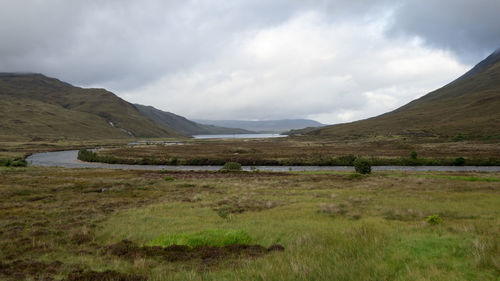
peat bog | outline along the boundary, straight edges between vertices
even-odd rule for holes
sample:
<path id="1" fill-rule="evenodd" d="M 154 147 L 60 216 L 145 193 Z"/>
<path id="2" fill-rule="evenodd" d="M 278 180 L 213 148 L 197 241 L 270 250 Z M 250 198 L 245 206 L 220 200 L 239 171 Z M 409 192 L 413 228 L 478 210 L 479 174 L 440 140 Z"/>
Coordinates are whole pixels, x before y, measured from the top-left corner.
<path id="1" fill-rule="evenodd" d="M 355 177 L 348 173 L 172 172 L 47 168 L 30 167 L 26 168 L 0 168 L 0 280 L 255 280 L 260 278 L 275 280 L 310 280 L 314 279 L 347 280 L 386 279 L 399 280 L 498 280 L 499 273 L 500 185 L 500 173 L 408 173 L 376 172 L 370 175 Z M 218 233 L 243 233 L 245 243 L 210 246 L 208 240 L 218 238 Z M 176 244 L 158 246 L 152 243 L 162 237 L 176 237 Z M 184 237 L 192 237 L 202 245 L 188 244 L 181 245 Z M 441 219 L 435 224 L 426 222 L 431 215 Z"/>

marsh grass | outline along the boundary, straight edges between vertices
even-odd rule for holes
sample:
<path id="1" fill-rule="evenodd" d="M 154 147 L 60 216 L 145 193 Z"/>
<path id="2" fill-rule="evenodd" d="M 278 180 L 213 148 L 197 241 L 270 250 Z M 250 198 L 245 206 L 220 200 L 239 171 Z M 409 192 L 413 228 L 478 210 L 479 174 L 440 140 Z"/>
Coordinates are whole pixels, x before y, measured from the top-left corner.
<path id="1" fill-rule="evenodd" d="M 434 178 L 450 180 L 459 181 L 482 182 L 500 182 L 500 178 L 496 177 L 489 177 L 487 173 L 476 175 L 466 175 L 446 174 L 440 173 L 428 174 L 404 174 L 386 173 L 385 176 L 392 177 L 406 177 L 429 178 Z"/>
<path id="2" fill-rule="evenodd" d="M 132 164 L 145 163 L 145 158 L 149 164 L 176 165 L 223 165 L 227 162 L 237 162 L 245 166 L 268 165 L 287 165 L 352 166 L 357 158 L 368 158 L 374 166 L 387 165 L 403 165 L 407 166 L 436 165 L 457 165 L 456 159 L 462 157 L 467 160 L 460 164 L 473 165 L 500 165 L 500 147 L 498 143 L 485 141 L 463 142 L 448 142 L 448 140 L 399 138 L 389 139 L 366 138 L 357 140 L 329 140 L 306 137 L 298 138 L 251 140 L 198 140 L 186 141 L 185 145 L 173 146 L 150 146 L 138 148 L 124 146 L 99 151 L 98 155 L 117 163 Z M 412 151 L 418 151 L 418 155 L 411 154 Z"/>
<path id="3" fill-rule="evenodd" d="M 28 168 L 0 168 L 0 280 L 23 275 L 20 279 L 34 280 L 40 276 L 61 280 L 75 272 L 110 271 L 122 274 L 146 276 L 150 280 L 499 280 L 500 182 L 459 180 L 453 177 L 500 178 L 499 173 L 404 173 L 376 172 L 359 180 L 351 180 L 348 173 L 285 173 L 279 174 L 257 173 L 118 171 L 92 169 Z M 126 239 L 141 247 L 157 240 L 159 245 L 181 244 L 188 245 L 218 245 L 244 242 L 268 247 L 274 244 L 282 244 L 285 250 L 255 257 L 247 256 L 169 261 L 160 257 L 111 255 L 104 250 Z M 232 212 L 230 220 L 220 217 L 215 210 L 226 206 L 244 208 L 244 212 Z M 444 219 L 440 224 L 432 226 L 425 223 L 425 217 L 436 214 Z M 176 181 L 165 181 L 165 177 L 175 177 Z"/>

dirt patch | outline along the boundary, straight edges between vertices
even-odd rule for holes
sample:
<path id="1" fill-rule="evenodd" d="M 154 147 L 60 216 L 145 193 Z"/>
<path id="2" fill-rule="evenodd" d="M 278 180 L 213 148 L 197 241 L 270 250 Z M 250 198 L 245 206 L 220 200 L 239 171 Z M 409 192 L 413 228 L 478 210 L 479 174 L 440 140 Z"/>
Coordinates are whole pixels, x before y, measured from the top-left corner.
<path id="1" fill-rule="evenodd" d="M 34 280 L 53 280 L 52 277 L 54 274 L 58 273 L 60 269 L 63 264 L 58 261 L 53 262 L 49 264 L 36 261 L 26 260 L 17 260 L 11 263 L 5 264 L 0 262 L 0 276 L 5 276 L 11 278 L 11 280 L 25 280 L 28 276 L 34 278 Z"/>
<path id="2" fill-rule="evenodd" d="M 219 247 L 209 246 L 198 246 L 193 248 L 183 245 L 172 245 L 167 247 L 153 246 L 154 247 L 146 246 L 141 247 L 128 240 L 124 240 L 115 244 L 104 247 L 104 252 L 113 255 L 132 260 L 138 258 L 157 258 L 169 262 L 197 260 L 204 264 L 213 264 L 224 260 L 244 257 L 253 258 L 262 256 L 271 251 L 280 251 L 285 250 L 283 246 L 277 244 L 267 248 L 260 245 L 254 245 L 238 244 Z"/>
<path id="3" fill-rule="evenodd" d="M 71 237 L 71 241 L 76 244 L 79 245 L 92 241 L 93 237 L 92 235 L 88 233 L 78 232 L 76 233 L 74 233 Z"/>
<path id="4" fill-rule="evenodd" d="M 144 281 L 148 279 L 144 276 L 132 274 L 126 274 L 115 271 L 107 270 L 109 271 L 100 272 L 90 271 L 83 273 L 72 273 L 67 277 L 66 281 Z"/>
<path id="5" fill-rule="evenodd" d="M 346 217 L 351 219 L 356 220 L 361 218 L 361 213 L 355 208 L 354 208 L 352 204 L 346 203 L 334 203 L 332 204 L 322 204 L 321 208 L 318 212 L 329 214 L 327 215 L 336 216 L 346 216 Z"/>
<path id="6" fill-rule="evenodd" d="M 268 249 L 268 251 L 284 251 L 285 249 L 282 245 L 278 244 L 275 244 L 271 245 Z"/>
<path id="7" fill-rule="evenodd" d="M 236 214 L 237 213 L 242 213 L 248 211 L 260 211 L 274 208 L 275 207 L 283 205 L 284 203 L 276 201 L 259 200 L 247 198 L 231 197 L 232 198 L 227 198 L 219 201 L 211 205 L 214 211 L 221 212 Z"/>

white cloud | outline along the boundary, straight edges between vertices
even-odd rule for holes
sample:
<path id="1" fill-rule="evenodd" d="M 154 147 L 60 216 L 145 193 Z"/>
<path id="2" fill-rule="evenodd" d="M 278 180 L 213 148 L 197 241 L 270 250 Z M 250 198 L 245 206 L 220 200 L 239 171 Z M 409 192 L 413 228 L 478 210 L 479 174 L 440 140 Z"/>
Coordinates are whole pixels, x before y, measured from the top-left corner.
<path id="1" fill-rule="evenodd" d="M 385 17 L 362 21 L 347 19 L 333 21 L 323 13 L 308 11 L 296 15 L 281 24 L 255 30 L 250 30 L 237 34 L 222 46 L 223 50 L 211 58 L 182 71 L 165 75 L 157 81 L 125 93 L 126 97 L 134 101 L 149 104 L 193 118 L 218 119 L 269 119 L 310 117 L 326 123 L 346 122 L 384 113 L 449 82 L 467 70 L 468 66 L 460 64 L 452 53 L 427 47 L 419 38 L 406 39 L 385 37 L 385 29 L 389 19 Z"/>

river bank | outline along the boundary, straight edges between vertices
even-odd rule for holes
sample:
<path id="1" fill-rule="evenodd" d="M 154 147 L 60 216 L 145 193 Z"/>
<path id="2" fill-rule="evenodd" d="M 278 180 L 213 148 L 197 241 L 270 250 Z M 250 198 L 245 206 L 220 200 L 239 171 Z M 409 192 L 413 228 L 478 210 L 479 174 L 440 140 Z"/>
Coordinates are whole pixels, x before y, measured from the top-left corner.
<path id="1" fill-rule="evenodd" d="M 53 167 L 76 168 L 100 168 L 111 169 L 134 170 L 161 170 L 184 171 L 188 170 L 199 171 L 218 171 L 223 165 L 139 165 L 113 164 L 90 162 L 84 162 L 77 159 L 78 154 L 78 150 L 63 151 L 39 153 L 33 154 L 26 159 L 27 163 L 32 166 Z M 373 171 L 385 171 L 389 170 L 400 171 L 454 171 L 467 172 L 471 171 L 482 172 L 500 172 L 500 166 L 374 166 Z M 242 166 L 243 171 L 252 171 L 254 170 L 280 172 L 293 171 L 354 171 L 353 167 L 349 166 Z"/>

